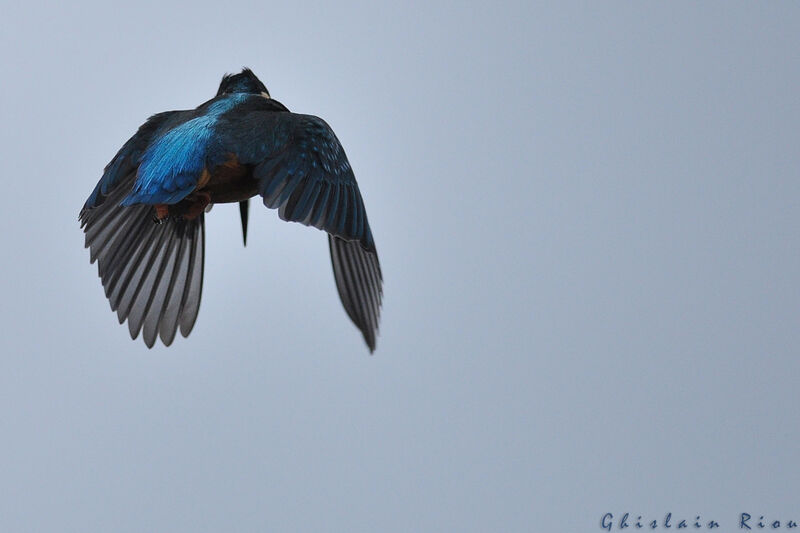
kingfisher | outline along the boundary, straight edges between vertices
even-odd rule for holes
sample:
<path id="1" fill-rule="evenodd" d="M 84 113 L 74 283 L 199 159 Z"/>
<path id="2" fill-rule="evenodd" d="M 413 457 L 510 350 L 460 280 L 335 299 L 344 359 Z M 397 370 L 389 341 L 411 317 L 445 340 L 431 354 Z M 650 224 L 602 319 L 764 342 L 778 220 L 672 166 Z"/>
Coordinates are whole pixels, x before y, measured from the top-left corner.
<path id="1" fill-rule="evenodd" d="M 191 110 L 168 111 L 152 115 L 112 158 L 78 215 L 92 263 L 96 261 L 105 294 L 121 325 L 126 319 L 132 340 L 140 334 L 149 349 L 159 336 L 166 347 L 172 343 L 178 329 L 185 338 L 193 329 L 200 308 L 205 254 L 205 215 L 215 203 L 238 203 L 244 244 L 247 240 L 249 201 L 258 194 L 266 207 L 278 210 L 279 218 L 326 231 L 336 287 L 346 313 L 361 332 L 371 354 L 375 349 L 383 293 L 381 268 L 362 197 L 351 166 L 336 135 L 325 121 L 315 116 L 293 113 L 270 95 L 269 91 L 250 69 L 223 76 L 215 97 Z"/>

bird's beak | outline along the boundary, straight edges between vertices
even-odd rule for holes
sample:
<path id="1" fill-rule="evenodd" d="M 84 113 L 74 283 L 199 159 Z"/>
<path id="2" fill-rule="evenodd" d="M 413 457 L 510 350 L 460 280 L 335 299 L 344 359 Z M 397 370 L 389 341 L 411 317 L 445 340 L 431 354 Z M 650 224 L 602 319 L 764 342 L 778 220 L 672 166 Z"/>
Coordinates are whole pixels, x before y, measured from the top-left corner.
<path id="1" fill-rule="evenodd" d="M 246 247 L 247 233 L 248 219 L 249 203 L 249 199 L 239 202 L 240 210 L 240 215 L 242 227 L 243 235 L 243 242 Z"/>

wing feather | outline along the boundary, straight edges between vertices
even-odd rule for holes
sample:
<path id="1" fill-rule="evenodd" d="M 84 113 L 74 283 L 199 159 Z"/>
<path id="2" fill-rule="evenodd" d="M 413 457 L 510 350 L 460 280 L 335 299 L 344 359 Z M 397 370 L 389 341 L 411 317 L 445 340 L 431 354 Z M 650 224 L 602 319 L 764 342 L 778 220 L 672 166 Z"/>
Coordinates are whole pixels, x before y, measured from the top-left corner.
<path id="1" fill-rule="evenodd" d="M 159 322 L 159 333 L 163 343 L 167 346 L 171 345 L 177 330 L 183 302 L 184 288 L 188 280 L 191 241 L 184 238 L 182 229 L 177 251 L 167 296 L 163 308 L 163 314 Z"/>
<path id="2" fill-rule="evenodd" d="M 203 224 L 195 225 L 188 234 L 192 244 L 190 253 L 188 281 L 184 288 L 182 309 L 179 321 L 181 334 L 185 337 L 189 335 L 197 319 L 201 299 L 203 280 L 204 254 L 204 244 L 205 237 Z"/>
<path id="3" fill-rule="evenodd" d="M 379 314 L 382 301 L 382 278 L 376 253 L 364 250 L 357 242 L 347 241 L 329 234 L 329 245 L 334 275 L 338 292 L 343 305 L 348 315 L 360 330 L 370 350 L 374 351 L 376 343 L 376 337 L 379 327 Z"/>
<path id="4" fill-rule="evenodd" d="M 97 242 L 87 239 L 91 257 L 95 257 L 98 263 L 98 271 L 112 310 L 117 312 L 120 324 L 127 320 L 131 337 L 135 339 L 141 330 L 146 345 L 151 348 L 159 335 L 166 346 L 171 344 L 179 325 L 183 336 L 188 336 L 197 318 L 202 290 L 204 250 L 204 215 L 190 221 L 170 218 L 157 225 L 152 219 L 152 209 L 146 206 L 116 207 L 121 213 L 112 219 L 115 223 L 110 235 L 100 232 Z M 94 228 L 94 222 L 85 227 Z"/>
<path id="5" fill-rule="evenodd" d="M 140 331 L 152 300 L 154 287 L 157 287 L 164 261 L 164 254 L 168 249 L 171 238 L 171 232 L 157 231 L 147 250 L 146 259 L 141 263 L 137 273 L 138 283 L 135 288 L 130 294 L 130 308 L 128 316 L 128 324 L 132 338 L 136 338 Z M 145 343 L 151 348 L 153 344 L 149 344 L 145 338 Z"/>
<path id="6" fill-rule="evenodd" d="M 374 350 L 379 320 L 382 292 L 382 279 L 377 253 L 361 195 L 354 174 L 341 145 L 330 127 L 321 118 L 274 110 L 250 110 L 241 114 L 233 113 L 217 125 L 220 142 L 226 152 L 236 155 L 238 161 L 253 168 L 252 175 L 258 183 L 257 189 L 267 207 L 277 209 L 281 219 L 316 227 L 327 232 L 335 280 L 342 303 L 348 315 L 361 331 L 370 350 Z"/>
<path id="7" fill-rule="evenodd" d="M 160 264 L 156 282 L 152 290 L 151 300 L 144 318 L 142 333 L 146 345 L 152 348 L 159 333 L 159 323 L 163 315 L 166 302 L 172 282 L 172 276 L 176 259 L 181 247 L 179 243 L 174 242 L 176 238 L 175 232 L 172 232 L 169 237 L 169 242 L 162 252 L 164 255 Z"/>
<path id="8" fill-rule="evenodd" d="M 79 218 L 85 234 L 85 246 L 90 249 L 90 262 L 98 264 L 98 273 L 112 310 L 117 312 L 120 324 L 127 320 L 132 339 L 142 331 L 145 345 L 152 348 L 158 335 L 167 346 L 172 343 L 179 325 L 184 336 L 189 334 L 197 318 L 202 290 L 204 247 L 204 215 L 192 220 L 169 218 L 158 224 L 153 220 L 153 207 L 144 205 L 120 206 L 121 202 L 132 190 L 141 156 L 153 138 L 182 112 L 169 112 L 152 116 L 123 147 L 107 166 L 103 175 L 81 211 Z"/>

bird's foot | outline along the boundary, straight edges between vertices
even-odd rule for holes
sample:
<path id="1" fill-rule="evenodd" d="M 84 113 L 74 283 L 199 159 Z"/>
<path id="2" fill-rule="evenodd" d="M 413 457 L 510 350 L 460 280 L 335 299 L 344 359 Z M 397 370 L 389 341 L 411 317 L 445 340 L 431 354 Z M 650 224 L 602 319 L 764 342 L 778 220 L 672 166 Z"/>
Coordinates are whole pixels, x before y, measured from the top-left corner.
<path id="1" fill-rule="evenodd" d="M 211 197 L 209 193 L 205 192 L 196 192 L 176 204 L 154 204 L 155 212 L 153 218 L 155 223 L 160 224 L 170 218 L 175 219 L 194 220 L 204 212 L 210 209 L 211 203 Z"/>
<path id="2" fill-rule="evenodd" d="M 155 210 L 154 221 L 159 224 L 164 220 L 169 217 L 169 205 L 165 204 L 157 204 L 154 206 Z"/>
<path id="3" fill-rule="evenodd" d="M 210 203 L 211 199 L 210 194 L 206 192 L 195 192 L 192 196 L 191 202 L 183 214 L 183 218 L 187 220 L 193 220 L 202 214 Z"/>

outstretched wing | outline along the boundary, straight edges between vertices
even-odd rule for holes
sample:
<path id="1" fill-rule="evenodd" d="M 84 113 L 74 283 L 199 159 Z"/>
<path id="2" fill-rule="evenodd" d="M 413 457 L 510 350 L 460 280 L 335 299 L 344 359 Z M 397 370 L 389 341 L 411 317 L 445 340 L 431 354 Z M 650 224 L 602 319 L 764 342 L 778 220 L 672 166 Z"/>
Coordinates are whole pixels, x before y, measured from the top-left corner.
<path id="1" fill-rule="evenodd" d="M 171 344 L 179 327 L 184 337 L 189 334 L 197 318 L 202 288 L 204 249 L 204 216 L 190 221 L 170 218 L 157 225 L 153 218 L 153 207 L 145 205 L 119 206 L 132 189 L 141 155 L 154 135 L 167 122 L 174 111 L 154 116 L 129 140 L 106 168 L 103 176 L 81 211 L 80 218 L 92 262 L 98 261 L 98 271 L 112 310 L 117 312 L 120 323 L 127 320 L 132 338 L 136 338 L 141 330 L 147 347 L 152 347 L 159 334 L 165 345 Z"/>
<path id="2" fill-rule="evenodd" d="M 258 184 L 258 191 L 267 207 L 277 208 L 282 219 L 316 227 L 328 233 L 334 274 L 340 297 L 347 313 L 363 334 L 370 350 L 374 350 L 382 295 L 382 276 L 375 246 L 362 198 L 351 167 L 340 143 L 326 122 L 315 116 L 272 111 L 252 111 L 220 122 L 216 128 L 223 151 L 234 154 L 240 163 L 252 166 L 252 173 Z"/>

